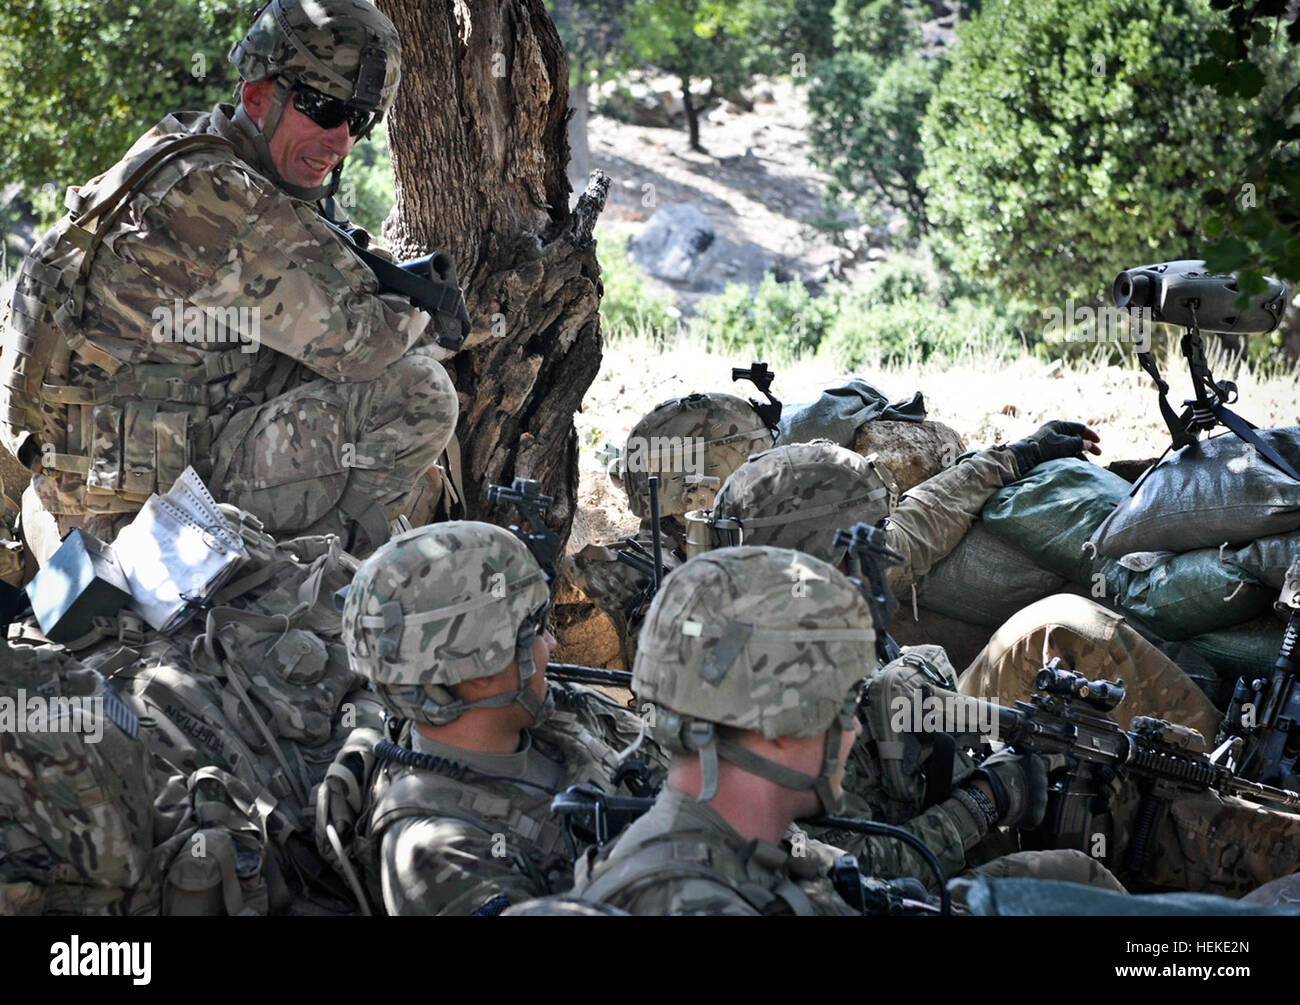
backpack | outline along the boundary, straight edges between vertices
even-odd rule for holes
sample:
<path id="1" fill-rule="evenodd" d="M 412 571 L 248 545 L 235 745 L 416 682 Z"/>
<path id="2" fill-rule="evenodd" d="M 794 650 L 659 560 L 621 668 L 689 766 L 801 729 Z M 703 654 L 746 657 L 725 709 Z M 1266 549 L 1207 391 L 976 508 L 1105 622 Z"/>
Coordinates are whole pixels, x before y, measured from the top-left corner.
<path id="1" fill-rule="evenodd" d="M 378 702 L 350 668 L 341 637 L 340 615 L 333 608 L 333 592 L 350 582 L 358 564 L 332 536 L 307 536 L 277 543 L 253 516 L 225 504 L 221 509 L 238 529 L 250 556 L 233 581 L 217 593 L 205 615 L 168 637 L 140 629 L 128 612 L 96 625 L 102 637 L 90 649 L 97 654 L 126 644 L 131 660 L 116 673 L 146 715 L 158 720 L 147 741 L 155 757 L 156 787 L 162 791 L 176 772 L 188 778 L 209 768 L 216 771 L 203 776 L 227 794 L 219 798 L 239 822 L 233 853 L 252 849 L 249 806 L 259 806 L 268 854 L 263 868 L 280 873 L 283 883 L 268 885 L 270 911 L 353 912 L 351 893 L 316 850 L 313 834 L 317 788 L 353 727 L 380 723 Z M 204 874 L 184 882 L 210 892 L 213 864 L 186 867 Z M 245 903 L 257 910 L 261 895 L 246 890 Z M 227 910 L 236 900 L 227 892 L 220 902 Z M 215 908 L 219 901 L 209 892 L 207 903 Z M 221 872 L 224 890 L 231 881 Z"/>
<path id="2" fill-rule="evenodd" d="M 106 682 L 104 676 L 61 648 L 0 640 L 0 913 L 124 915 L 154 912 L 157 903 L 148 876 L 152 831 L 153 782 L 149 765 L 148 730 L 133 707 Z"/>

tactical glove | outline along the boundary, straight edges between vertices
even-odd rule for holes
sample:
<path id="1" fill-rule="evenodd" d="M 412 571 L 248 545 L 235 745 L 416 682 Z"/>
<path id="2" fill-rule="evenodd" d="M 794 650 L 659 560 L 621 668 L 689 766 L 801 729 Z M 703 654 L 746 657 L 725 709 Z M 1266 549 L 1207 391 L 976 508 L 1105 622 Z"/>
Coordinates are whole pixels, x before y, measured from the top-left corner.
<path id="1" fill-rule="evenodd" d="M 981 764 L 979 774 L 989 783 L 998 813 L 997 825 L 1018 829 L 1033 829 L 1042 823 L 1046 811 L 1048 788 L 1048 764 L 1044 758 L 1036 754 L 1017 754 L 1008 748 L 992 755 Z"/>
<path id="2" fill-rule="evenodd" d="M 1097 435 L 1083 423 L 1055 420 L 1045 424 L 1028 438 L 1011 443 L 1007 447 L 1015 456 L 1020 478 L 1025 476 L 1037 465 L 1046 461 L 1068 457 L 1083 458 L 1085 451 L 1100 453 L 1090 445 L 1098 440 Z"/>

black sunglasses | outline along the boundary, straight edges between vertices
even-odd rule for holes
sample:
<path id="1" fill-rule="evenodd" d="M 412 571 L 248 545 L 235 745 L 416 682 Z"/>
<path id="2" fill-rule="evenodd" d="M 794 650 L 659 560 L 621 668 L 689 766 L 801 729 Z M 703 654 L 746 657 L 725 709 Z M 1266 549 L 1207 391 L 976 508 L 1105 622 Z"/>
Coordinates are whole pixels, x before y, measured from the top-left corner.
<path id="1" fill-rule="evenodd" d="M 347 122 L 350 135 L 355 137 L 368 130 L 377 118 L 374 112 L 352 106 L 306 85 L 300 84 L 293 88 L 293 107 L 322 129 L 333 129 L 343 122 Z"/>

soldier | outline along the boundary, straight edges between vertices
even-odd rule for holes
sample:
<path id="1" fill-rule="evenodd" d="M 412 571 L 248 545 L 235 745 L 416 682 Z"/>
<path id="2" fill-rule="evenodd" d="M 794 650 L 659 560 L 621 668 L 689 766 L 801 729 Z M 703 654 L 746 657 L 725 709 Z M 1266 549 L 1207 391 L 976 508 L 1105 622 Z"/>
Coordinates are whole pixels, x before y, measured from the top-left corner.
<path id="1" fill-rule="evenodd" d="M 435 349 L 420 344 L 430 317 L 397 294 L 381 294 L 374 274 L 327 224 L 344 157 L 383 118 L 400 80 L 400 46 L 394 25 L 367 0 L 270 0 L 230 56 L 242 79 L 237 105 L 170 115 L 137 141 L 118 165 L 68 195 L 70 213 L 36 245 L 21 268 L 0 354 L 0 439 L 36 474 L 23 502 L 28 544 L 42 562 L 73 526 L 110 540 L 154 490 L 164 492 L 188 464 L 193 464 L 218 498 L 254 512 L 275 535 L 334 532 L 355 548 L 376 546 L 452 435 L 459 404 Z"/>
<path id="2" fill-rule="evenodd" d="M 568 573 L 585 595 L 610 617 L 619 636 L 624 666 L 632 666 L 636 639 L 646 605 L 651 576 L 617 560 L 616 552 L 631 551 L 643 559 L 653 551 L 648 477 L 659 477 L 659 512 L 664 562 L 670 571 L 685 560 L 684 519 L 689 511 L 708 510 L 719 487 L 751 454 L 772 448 L 773 434 L 750 403 L 736 396 L 720 393 L 694 394 L 661 403 L 634 426 L 624 448 L 622 482 L 632 512 L 642 520 L 638 534 L 606 546 L 590 545 L 571 558 Z M 645 560 L 643 566 L 651 569 L 653 560 Z"/>
<path id="3" fill-rule="evenodd" d="M 860 521 L 874 524 L 887 517 L 887 543 L 904 558 L 885 572 L 894 595 L 902 595 L 960 543 L 990 496 L 1000 488 L 1019 479 L 1044 460 L 1083 454 L 1084 445 L 1095 446 L 1097 435 L 1079 424 L 1050 422 L 1025 441 L 987 449 L 911 488 L 890 513 L 885 488 L 873 467 L 859 455 L 827 442 L 780 446 L 738 468 L 719 492 L 712 515 L 713 522 L 737 520 L 742 524 L 745 543 L 795 548 L 830 562 L 840 559 L 833 546 L 835 530 Z M 1063 596 L 1041 601 L 1012 618 L 963 678 L 965 693 L 994 697 L 1009 703 L 1030 693 L 1035 672 L 1056 655 L 1081 672 L 1105 666 L 1124 679 L 1129 690 L 1121 721 L 1152 711 L 1213 736 L 1219 715 L 1205 694 L 1166 656 L 1140 636 L 1122 617 L 1084 598 Z"/>
<path id="4" fill-rule="evenodd" d="M 1009 823 L 974 811 L 957 784 L 975 768 L 973 760 L 948 745 L 941 764 L 930 761 L 943 743 L 941 733 L 923 734 L 893 725 L 889 712 L 900 697 L 919 705 L 921 697 L 958 689 L 958 675 L 940 646 L 914 646 L 873 678 L 866 692 L 867 737 L 853 748 L 846 780 L 851 811 L 902 825 L 922 837 L 950 872 L 993 852 L 982 845 L 994 826 Z M 1220 716 L 1208 699 L 1181 670 L 1118 615 L 1083 597 L 1063 595 L 1041 600 L 1010 618 L 960 678 L 961 693 L 1009 704 L 1028 696 L 1035 672 L 1055 656 L 1084 675 L 1124 679 L 1129 695 L 1114 714 L 1125 727 L 1133 715 L 1154 714 L 1214 736 Z M 827 442 L 779 447 L 737 469 L 716 497 L 713 519 L 740 518 L 747 543 L 789 546 L 830 561 L 839 560 L 833 546 L 835 528 L 859 521 L 875 523 L 887 514 L 880 482 L 864 458 Z M 1173 825 L 1162 827 L 1143 882 L 1155 887 L 1239 895 L 1300 865 L 1292 848 L 1300 830 L 1300 816 L 1209 793 L 1179 796 L 1168 815 Z M 887 541 L 905 560 L 886 571 L 890 587 L 900 593 L 955 547 L 1003 476 L 1010 483 L 1030 469 L 1022 464 L 1049 459 L 1017 445 L 987 450 L 909 490 L 887 520 Z M 1003 856 L 985 867 L 1001 875 L 1028 875 L 1110 885 L 1109 873 L 1080 872 L 1080 862 L 1040 854 Z M 1098 852 L 1111 862 L 1123 862 L 1141 794 L 1129 785 L 1097 824 Z M 875 875 L 922 874 L 911 849 L 888 845 L 873 853 L 860 845 L 861 837 L 837 832 L 819 836 L 855 852 Z M 1047 454 L 1057 456 L 1068 444 L 1048 442 Z M 935 787 L 933 777 L 952 780 Z"/>
<path id="5" fill-rule="evenodd" d="M 864 669 L 874 657 L 874 634 L 866 601 L 848 579 L 825 563 L 791 550 L 746 547 L 723 549 L 692 560 L 668 577 L 649 610 L 634 668 L 634 689 L 642 702 L 653 705 L 653 735 L 672 752 L 667 782 L 650 811 L 629 826 L 604 856 L 580 862 L 572 896 L 640 915 L 725 914 L 854 914 L 826 878 L 827 860 L 810 843 L 785 840 L 795 819 L 833 810 L 840 802 L 846 757 L 857 733 L 854 710 Z"/>
<path id="6" fill-rule="evenodd" d="M 747 546 L 721 549 L 693 559 L 669 577 L 649 611 L 634 669 L 634 689 L 652 716 L 654 735 L 672 755 L 666 785 L 650 812 L 629 826 L 606 855 L 580 860 L 571 896 L 638 914 L 852 914 L 825 877 L 839 851 L 790 828 L 795 820 L 862 804 L 848 789 L 847 767 L 863 742 L 857 708 L 862 675 L 876 660 L 871 614 L 863 595 L 851 581 L 827 563 L 793 550 Z M 960 779 L 958 812 L 1009 826 L 1038 824 L 1046 805 L 1046 763 L 1006 752 Z M 994 875 L 1046 876 L 1123 891 L 1112 875 L 1079 852 L 1013 855 L 984 867 Z M 929 868 L 917 857 L 887 852 L 898 840 L 875 836 L 857 844 L 864 871 L 879 877 L 925 876 Z M 923 840 L 944 836 L 936 829 L 919 829 Z"/>
<path id="7" fill-rule="evenodd" d="M 318 832 L 350 810 L 356 822 L 355 852 L 369 881 L 369 899 L 393 914 L 497 914 L 512 902 L 565 890 L 572 879 L 571 863 L 563 831 L 549 813 L 552 796 L 574 784 L 595 785 L 610 794 L 639 787 L 637 773 L 614 756 L 642 734 L 637 717 L 594 690 L 577 685 L 546 685 L 545 668 L 554 640 L 546 629 L 549 596 L 542 572 L 524 544 L 506 530 L 484 523 L 450 522 L 417 529 L 395 538 L 363 562 L 348 592 L 343 614 L 344 639 L 353 669 L 369 679 L 392 714 L 412 724 L 396 744 L 354 734 L 349 750 L 378 763 L 375 772 L 359 771 L 362 784 L 373 775 L 365 803 L 347 807 L 347 787 L 323 788 L 318 805 Z"/>

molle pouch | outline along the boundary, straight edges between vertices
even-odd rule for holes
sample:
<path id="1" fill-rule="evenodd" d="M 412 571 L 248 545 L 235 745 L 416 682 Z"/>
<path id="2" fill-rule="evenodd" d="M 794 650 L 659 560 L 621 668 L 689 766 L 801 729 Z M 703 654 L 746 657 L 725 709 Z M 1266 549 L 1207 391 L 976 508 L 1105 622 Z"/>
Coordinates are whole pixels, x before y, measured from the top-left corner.
<path id="1" fill-rule="evenodd" d="M 234 616 L 213 632 L 211 620 L 207 639 L 216 639 L 225 655 L 224 661 L 246 684 L 246 690 L 278 737 L 313 746 L 326 742 L 333 731 L 333 718 L 345 695 L 356 688 L 358 679 L 348 666 L 346 654 L 309 631 L 298 628 L 284 629 L 285 620 L 239 612 L 213 611 L 217 618 Z"/>
<path id="2" fill-rule="evenodd" d="M 191 462 L 188 439 L 190 414 L 184 411 L 166 412 L 158 411 L 152 418 L 152 432 L 156 470 L 157 490 L 166 493 Z"/>
<path id="3" fill-rule="evenodd" d="M 122 483 L 122 443 L 123 411 L 120 407 L 112 405 L 98 405 L 93 408 L 89 433 L 91 438 L 89 468 L 86 481 L 88 495 L 99 494 L 114 494 L 120 491 Z"/>
<path id="4" fill-rule="evenodd" d="M 273 805 L 256 796 L 241 781 L 215 767 L 205 767 L 185 779 L 177 774 L 158 798 L 157 817 L 175 829 L 155 851 L 155 861 L 162 870 L 162 914 L 169 916 L 229 916 L 266 915 L 269 911 L 268 879 L 266 818 Z"/>
<path id="5" fill-rule="evenodd" d="M 146 499 L 154 490 L 158 460 L 155 441 L 154 421 L 158 411 L 158 403 L 150 401 L 130 401 L 125 404 L 123 443 L 123 466 L 120 491 L 125 495 Z"/>

